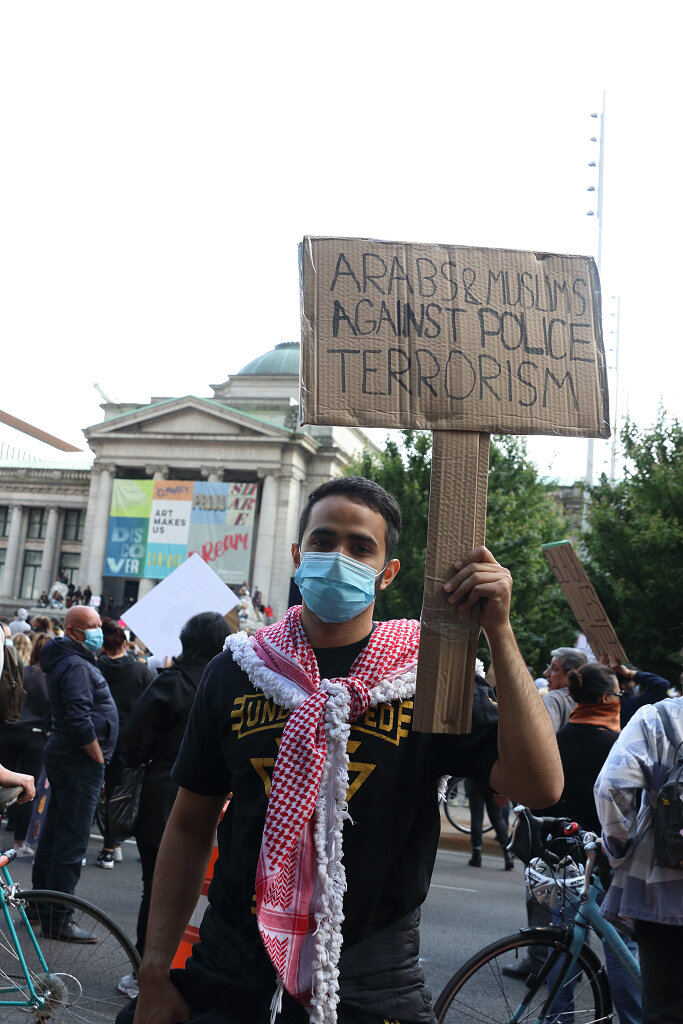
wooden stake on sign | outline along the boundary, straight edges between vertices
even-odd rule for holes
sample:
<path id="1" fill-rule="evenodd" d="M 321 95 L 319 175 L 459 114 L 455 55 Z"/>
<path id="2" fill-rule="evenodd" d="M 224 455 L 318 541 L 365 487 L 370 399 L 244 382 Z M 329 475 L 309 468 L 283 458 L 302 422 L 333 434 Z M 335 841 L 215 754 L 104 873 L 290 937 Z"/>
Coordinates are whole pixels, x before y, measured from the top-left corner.
<path id="1" fill-rule="evenodd" d="M 458 558 L 485 542 L 486 506 L 490 435 L 476 432 L 433 431 L 433 439 L 425 584 L 421 624 L 421 636 L 413 722 L 413 729 L 420 732 L 463 733 L 470 732 L 475 659 L 479 633 L 478 613 L 458 612 L 450 603 L 442 585 L 454 574 L 453 564 Z M 449 510 L 448 520 L 443 515 L 445 509 Z"/>
<path id="2" fill-rule="evenodd" d="M 628 663 L 627 656 L 596 592 L 570 542 L 564 541 L 542 545 L 543 551 L 568 601 L 580 628 L 585 635 L 595 656 L 599 659 L 604 655 L 614 655 L 620 663 Z"/>
<path id="3" fill-rule="evenodd" d="M 0 421 L 17 430 L 65 452 L 79 452 L 82 450 L 67 442 L 62 440 L 21 419 L 17 418 L 6 412 L 0 410 Z"/>

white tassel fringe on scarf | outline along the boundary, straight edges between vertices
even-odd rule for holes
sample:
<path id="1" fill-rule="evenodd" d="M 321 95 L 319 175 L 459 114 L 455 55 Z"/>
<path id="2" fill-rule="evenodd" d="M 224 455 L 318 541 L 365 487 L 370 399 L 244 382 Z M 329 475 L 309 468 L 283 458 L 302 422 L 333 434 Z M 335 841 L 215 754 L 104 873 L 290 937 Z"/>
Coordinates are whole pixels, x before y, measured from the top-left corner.
<path id="1" fill-rule="evenodd" d="M 310 1021 L 316 1024 L 336 1024 L 338 997 L 338 963 L 342 944 L 343 898 L 346 886 L 342 839 L 343 822 L 349 817 L 346 796 L 348 786 L 348 764 L 347 743 L 350 731 L 349 714 L 350 694 L 342 684 L 321 680 L 320 689 L 330 695 L 325 706 L 324 728 L 327 745 L 326 757 L 314 814 L 314 831 L 316 874 L 314 901 L 317 928 L 314 934 L 312 989 Z M 225 646 L 231 650 L 234 661 L 247 675 L 253 686 L 278 705 L 290 711 L 296 710 L 309 695 L 294 682 L 268 668 L 257 655 L 247 634 L 243 632 L 228 637 Z M 416 672 L 411 670 L 389 681 L 383 681 L 370 689 L 370 705 L 408 699 L 414 695 Z M 272 1022 L 281 1008 L 282 984 L 281 978 L 271 1008 Z"/>

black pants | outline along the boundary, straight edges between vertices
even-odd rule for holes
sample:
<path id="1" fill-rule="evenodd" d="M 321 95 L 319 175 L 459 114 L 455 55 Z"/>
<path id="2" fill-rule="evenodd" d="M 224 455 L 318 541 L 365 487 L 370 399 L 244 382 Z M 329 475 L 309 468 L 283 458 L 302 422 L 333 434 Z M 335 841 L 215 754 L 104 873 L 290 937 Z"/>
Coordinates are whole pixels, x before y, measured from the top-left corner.
<path id="1" fill-rule="evenodd" d="M 33 776 L 37 784 L 43 765 L 43 751 L 46 740 L 44 733 L 22 725 L 11 725 L 0 728 L 0 764 L 10 770 Z M 16 844 L 26 839 L 32 812 L 32 802 L 11 807 L 8 815 L 14 827 Z"/>
<path id="2" fill-rule="evenodd" d="M 643 1024 L 681 1024 L 683 1020 L 683 990 L 681 984 L 681 967 L 683 963 L 683 926 L 672 926 L 646 921 L 636 921 L 636 937 L 639 949 L 642 983 Z"/>
<path id="3" fill-rule="evenodd" d="M 111 830 L 109 822 L 108 805 L 110 798 L 115 787 L 120 784 L 124 766 L 116 754 L 105 768 L 104 783 L 105 798 L 106 804 L 104 829 L 103 844 L 104 849 L 111 850 L 120 843 L 120 839 Z"/>
<path id="4" fill-rule="evenodd" d="M 89 758 L 79 750 L 70 757 L 65 758 L 52 754 L 48 748 L 45 765 L 50 786 L 50 798 L 32 870 L 32 883 L 34 888 L 51 889 L 73 894 L 81 873 L 81 862 L 86 852 L 97 803 L 103 783 L 104 767 Z"/>
<path id="5" fill-rule="evenodd" d="M 470 805 L 471 825 L 471 846 L 473 850 L 481 850 L 482 844 L 484 807 L 486 809 L 490 821 L 494 828 L 498 841 L 502 848 L 506 847 L 509 839 L 508 824 L 508 805 L 503 808 L 499 807 L 491 791 L 478 785 L 468 779 L 467 787 Z"/>
<path id="6" fill-rule="evenodd" d="M 144 954 L 144 944 L 150 907 L 153 878 L 159 847 L 142 841 L 136 838 L 142 869 L 142 884 L 143 888 L 137 923 L 137 934 L 136 947 L 141 956 Z"/>

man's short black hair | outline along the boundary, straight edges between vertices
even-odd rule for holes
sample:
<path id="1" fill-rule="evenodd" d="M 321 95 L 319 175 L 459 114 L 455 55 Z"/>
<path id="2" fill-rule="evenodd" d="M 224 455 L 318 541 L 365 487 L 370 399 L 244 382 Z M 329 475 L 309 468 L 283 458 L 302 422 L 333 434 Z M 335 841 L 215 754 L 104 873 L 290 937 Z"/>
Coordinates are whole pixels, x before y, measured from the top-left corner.
<path id="1" fill-rule="evenodd" d="M 401 526 L 401 512 L 395 499 L 379 485 L 373 481 L 362 477 L 343 477 L 330 480 L 322 484 L 309 494 L 306 504 L 300 516 L 298 535 L 298 541 L 301 545 L 312 507 L 322 499 L 332 495 L 340 495 L 358 504 L 367 506 L 382 515 L 386 523 L 385 542 L 386 552 L 385 561 L 392 559 L 399 538 Z"/>

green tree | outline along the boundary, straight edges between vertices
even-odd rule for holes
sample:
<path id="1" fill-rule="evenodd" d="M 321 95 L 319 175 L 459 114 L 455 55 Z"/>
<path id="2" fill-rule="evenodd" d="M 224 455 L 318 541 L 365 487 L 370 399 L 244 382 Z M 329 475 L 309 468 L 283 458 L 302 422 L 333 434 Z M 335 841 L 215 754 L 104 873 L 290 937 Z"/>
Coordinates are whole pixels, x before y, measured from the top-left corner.
<path id="1" fill-rule="evenodd" d="M 528 460 L 524 439 L 508 437 L 495 437 L 491 448 L 487 518 L 487 544 L 501 563 L 509 567 L 514 579 L 512 621 L 524 657 L 538 672 L 544 666 L 553 647 L 572 642 L 576 627 L 570 610 L 541 550 L 541 544 L 564 538 L 568 529 L 559 506 L 548 494 L 553 485 L 540 479 L 536 467 Z M 401 443 L 388 440 L 383 451 L 374 458 L 367 452 L 349 468 L 349 473 L 372 478 L 397 498 L 403 517 L 403 529 L 397 552 L 402 569 L 390 588 L 378 597 L 377 617 L 419 617 L 422 603 L 426 546 L 431 455 L 431 434 L 403 430 Z"/>
<path id="2" fill-rule="evenodd" d="M 621 440 L 628 462 L 625 478 L 613 484 L 603 475 L 592 492 L 585 545 L 588 556 L 587 569 L 627 653 L 635 665 L 658 673 L 673 682 L 677 681 L 680 670 L 681 624 L 683 617 L 683 426 L 676 418 L 670 424 L 662 413 L 653 427 L 641 430 L 628 421 L 621 432 Z"/>
<path id="3" fill-rule="evenodd" d="M 424 580 L 431 463 L 431 433 L 404 430 L 400 444 L 388 438 L 383 451 L 374 458 L 366 451 L 361 458 L 349 466 L 348 475 L 358 475 L 374 480 L 395 497 L 401 510 L 403 527 L 395 555 L 401 561 L 401 571 L 388 589 L 380 594 L 376 606 L 378 618 L 420 618 Z"/>
<path id="4" fill-rule="evenodd" d="M 550 651 L 559 646 L 572 646 L 577 630 L 575 619 L 542 551 L 542 544 L 566 538 L 569 526 L 560 506 L 550 495 L 555 485 L 540 478 L 536 465 L 527 458 L 525 438 L 512 436 L 496 437 L 491 447 L 487 509 L 487 545 L 501 564 L 510 569 L 514 580 L 511 610 L 511 621 L 523 657 L 540 673 L 550 659 Z"/>

